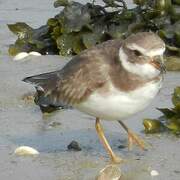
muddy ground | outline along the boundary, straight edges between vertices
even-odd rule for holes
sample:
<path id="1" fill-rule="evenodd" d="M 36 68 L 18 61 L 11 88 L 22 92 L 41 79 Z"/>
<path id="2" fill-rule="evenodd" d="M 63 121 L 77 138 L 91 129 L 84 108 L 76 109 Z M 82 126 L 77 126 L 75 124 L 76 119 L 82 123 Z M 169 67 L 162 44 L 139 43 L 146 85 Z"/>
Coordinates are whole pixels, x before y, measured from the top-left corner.
<path id="1" fill-rule="evenodd" d="M 99 171 L 107 165 L 109 160 L 107 155 L 99 141 L 94 128 L 94 118 L 75 110 L 59 111 L 50 115 L 43 116 L 39 108 L 35 105 L 31 99 L 24 99 L 24 95 L 35 93 L 34 88 L 30 85 L 26 84 L 21 81 L 24 77 L 38 73 L 46 72 L 60 68 L 68 61 L 64 57 L 54 56 L 29 57 L 24 61 L 14 62 L 7 52 L 8 45 L 15 41 L 16 37 L 8 30 L 6 24 L 21 21 L 26 22 L 34 27 L 38 27 L 44 24 L 48 18 L 54 16 L 59 10 L 53 8 L 51 0 L 24 1 L 22 0 L 0 0 L 0 98 L 0 180 L 94 180 Z M 159 95 L 145 111 L 133 117 L 126 121 L 127 125 L 143 137 L 151 145 L 148 150 L 143 152 L 139 148 L 135 147 L 129 152 L 127 148 L 127 135 L 117 122 L 103 122 L 104 128 L 111 145 L 115 152 L 127 161 L 120 166 L 123 174 L 122 179 L 127 180 L 180 180 L 180 139 L 170 135 L 164 134 L 150 135 L 146 136 L 143 132 L 142 120 L 146 117 L 156 118 L 162 115 L 154 108 L 159 107 L 171 107 L 171 95 L 175 86 L 180 85 L 180 73 L 167 72 L 163 88 Z M 25 145 L 33 147 L 39 151 L 40 155 L 36 157 L 21 157 L 14 155 L 14 150 L 20 145 Z M 82 149 L 81 151 L 77 152 L 67 150 L 67 145 L 73 140 L 78 141 Z M 159 172 L 159 176 L 151 177 L 150 171 L 154 169 Z M 126 148 L 119 148 L 120 145 Z M 54 127 L 54 122 L 58 122 Z"/>

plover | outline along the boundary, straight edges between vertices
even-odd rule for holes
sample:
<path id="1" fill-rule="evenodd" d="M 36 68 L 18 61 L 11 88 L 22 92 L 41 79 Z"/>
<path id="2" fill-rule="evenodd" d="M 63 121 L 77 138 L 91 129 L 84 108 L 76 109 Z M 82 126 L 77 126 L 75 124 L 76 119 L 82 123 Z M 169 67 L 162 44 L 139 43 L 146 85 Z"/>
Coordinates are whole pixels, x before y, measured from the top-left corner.
<path id="1" fill-rule="evenodd" d="M 119 163 L 122 159 L 113 152 L 104 134 L 100 121 L 100 119 L 107 120 L 115 120 L 119 122 L 128 133 L 129 140 L 129 144 L 135 143 L 144 149 L 144 142 L 124 124 L 124 120 L 147 107 L 160 90 L 162 84 L 164 68 L 162 57 L 165 50 L 165 44 L 157 35 L 151 32 L 142 32 L 130 35 L 126 40 L 110 40 L 86 50 L 76 56 L 61 69 L 57 71 L 46 73 L 25 78 L 23 81 L 34 84 L 37 90 L 46 101 L 45 102 L 52 105 L 69 105 L 96 118 L 95 126 L 99 137 L 105 148 L 109 154 L 111 159 L 115 163 Z"/>

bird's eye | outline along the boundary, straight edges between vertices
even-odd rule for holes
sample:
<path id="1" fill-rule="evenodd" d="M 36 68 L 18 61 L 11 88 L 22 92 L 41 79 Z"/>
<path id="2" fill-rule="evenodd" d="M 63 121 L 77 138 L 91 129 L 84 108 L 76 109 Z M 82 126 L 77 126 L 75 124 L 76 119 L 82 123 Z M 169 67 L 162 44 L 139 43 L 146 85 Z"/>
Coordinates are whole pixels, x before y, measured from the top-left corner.
<path id="1" fill-rule="evenodd" d="M 138 50 L 134 50 L 134 54 L 137 56 L 141 56 L 142 55 Z"/>

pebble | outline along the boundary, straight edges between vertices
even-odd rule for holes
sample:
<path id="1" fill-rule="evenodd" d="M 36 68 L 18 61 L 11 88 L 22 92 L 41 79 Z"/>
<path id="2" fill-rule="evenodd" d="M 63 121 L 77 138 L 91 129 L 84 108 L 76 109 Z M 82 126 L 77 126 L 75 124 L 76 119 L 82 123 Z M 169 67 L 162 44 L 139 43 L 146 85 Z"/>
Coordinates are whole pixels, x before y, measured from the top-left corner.
<path id="1" fill-rule="evenodd" d="M 127 147 L 128 146 L 123 145 L 119 145 L 118 147 L 119 149 L 123 149 Z"/>
<path id="2" fill-rule="evenodd" d="M 78 142 L 77 141 L 73 141 L 67 146 L 68 150 L 81 151 L 81 147 L 80 147 Z"/>
<path id="3" fill-rule="evenodd" d="M 21 146 L 17 148 L 16 148 L 14 152 L 15 154 L 20 156 L 31 155 L 38 155 L 39 153 L 37 150 L 31 147 L 27 146 Z"/>

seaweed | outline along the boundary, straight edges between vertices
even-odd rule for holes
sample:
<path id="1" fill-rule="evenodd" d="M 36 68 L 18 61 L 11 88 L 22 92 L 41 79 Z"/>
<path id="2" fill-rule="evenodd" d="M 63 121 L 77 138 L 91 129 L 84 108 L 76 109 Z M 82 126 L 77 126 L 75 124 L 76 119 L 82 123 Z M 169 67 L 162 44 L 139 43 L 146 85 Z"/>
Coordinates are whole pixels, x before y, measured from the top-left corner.
<path id="1" fill-rule="evenodd" d="M 167 51 L 166 55 L 169 56 L 173 55 L 179 59 L 180 53 L 180 7 L 179 0 L 133 0 L 136 5 L 133 9 L 128 9 L 124 0 L 103 0 L 104 5 L 99 5 L 94 1 L 84 4 L 78 2 L 67 0 L 58 0 L 54 2 L 54 8 L 60 8 L 60 12 L 52 18 L 48 19 L 46 24 L 36 29 L 34 29 L 25 23 L 19 22 L 12 24 L 8 24 L 10 31 L 17 35 L 18 38 L 15 43 L 10 45 L 9 50 L 9 55 L 15 55 L 20 52 L 24 51 L 25 52 L 36 51 L 42 54 L 59 54 L 64 56 L 75 55 L 87 48 L 89 48 L 104 41 L 111 39 L 123 39 L 133 33 L 141 31 L 152 31 L 157 33 L 165 42 L 167 46 Z"/>
<path id="2" fill-rule="evenodd" d="M 170 109 L 166 108 L 156 108 L 164 115 L 157 119 L 144 119 L 143 124 L 144 124 L 145 132 L 147 133 L 172 132 L 173 134 L 180 135 L 180 86 L 174 89 L 174 92 L 172 98 L 172 102 L 174 106 L 174 107 Z"/>

